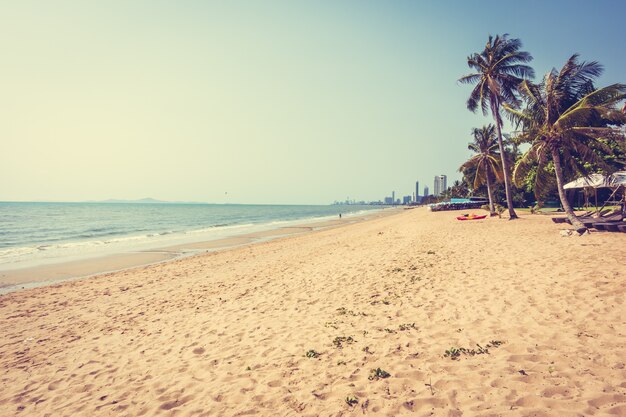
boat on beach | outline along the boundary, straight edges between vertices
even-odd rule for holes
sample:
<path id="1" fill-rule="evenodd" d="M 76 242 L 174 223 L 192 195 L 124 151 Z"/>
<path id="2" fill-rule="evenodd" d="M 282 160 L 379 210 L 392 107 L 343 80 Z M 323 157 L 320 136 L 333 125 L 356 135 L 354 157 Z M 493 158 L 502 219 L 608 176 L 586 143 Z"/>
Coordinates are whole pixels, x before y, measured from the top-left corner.
<path id="1" fill-rule="evenodd" d="M 461 221 L 470 220 L 478 220 L 486 218 L 488 216 L 484 215 L 467 214 L 460 216 L 456 217 L 457 220 L 463 220 Z"/>

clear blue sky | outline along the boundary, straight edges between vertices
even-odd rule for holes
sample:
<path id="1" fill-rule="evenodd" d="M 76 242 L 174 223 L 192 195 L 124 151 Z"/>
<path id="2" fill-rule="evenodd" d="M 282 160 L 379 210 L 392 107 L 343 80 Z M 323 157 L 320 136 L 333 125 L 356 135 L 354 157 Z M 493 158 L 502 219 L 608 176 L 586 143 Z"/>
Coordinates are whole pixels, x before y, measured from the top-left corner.
<path id="1" fill-rule="evenodd" d="M 0 116 L 0 200 L 44 200 L 67 201 L 115 198 L 151 198 L 213 202 L 323 204 L 348 197 L 375 201 L 396 190 L 396 196 L 412 194 L 415 180 L 432 188 L 433 175 L 448 174 L 449 182 L 460 177 L 458 167 L 468 156 L 469 130 L 491 121 L 466 110 L 465 103 L 471 87 L 457 84 L 456 79 L 467 73 L 466 56 L 483 48 L 489 34 L 507 33 L 522 40 L 539 77 L 577 51 L 584 60 L 599 60 L 607 69 L 599 85 L 626 81 L 626 54 L 624 50 L 626 1 L 539 1 L 517 2 L 487 1 L 253 1 L 231 2 L 181 1 L 81 1 L 62 2 L 3 2 L 0 6 Z"/>

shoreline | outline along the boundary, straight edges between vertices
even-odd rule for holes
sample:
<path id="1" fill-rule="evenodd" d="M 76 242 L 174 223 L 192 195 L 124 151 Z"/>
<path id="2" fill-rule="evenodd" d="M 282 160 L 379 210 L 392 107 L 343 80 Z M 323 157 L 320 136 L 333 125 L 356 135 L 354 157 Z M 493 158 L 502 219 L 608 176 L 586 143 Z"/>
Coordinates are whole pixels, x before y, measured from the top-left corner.
<path id="1" fill-rule="evenodd" d="M 143 250 L 129 251 L 45 264 L 13 269 L 0 270 L 0 296 L 13 292 L 50 285 L 63 282 L 90 278 L 98 275 L 118 272 L 140 267 L 163 263 L 211 252 L 215 252 L 264 242 L 291 236 L 303 234 L 396 214 L 404 210 L 397 208 L 385 208 L 355 215 L 345 216 L 340 219 L 325 219 L 321 218 L 296 220 L 290 225 L 277 227 L 259 231 L 202 241 L 197 241 Z"/>

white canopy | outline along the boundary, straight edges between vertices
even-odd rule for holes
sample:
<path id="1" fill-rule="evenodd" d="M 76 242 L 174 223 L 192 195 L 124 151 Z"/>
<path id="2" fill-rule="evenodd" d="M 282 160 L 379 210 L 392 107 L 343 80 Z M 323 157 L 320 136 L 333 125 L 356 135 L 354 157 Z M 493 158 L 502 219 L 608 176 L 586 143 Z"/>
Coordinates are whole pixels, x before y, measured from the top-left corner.
<path id="1" fill-rule="evenodd" d="M 610 186 L 621 186 L 626 185 L 626 171 L 622 171 L 614 173 L 610 177 Z"/>
<path id="2" fill-rule="evenodd" d="M 613 174 L 608 177 L 600 174 L 591 174 L 586 177 L 582 177 L 568 183 L 564 187 L 565 189 L 588 188 L 611 188 L 626 185 L 626 171 L 621 171 Z"/>

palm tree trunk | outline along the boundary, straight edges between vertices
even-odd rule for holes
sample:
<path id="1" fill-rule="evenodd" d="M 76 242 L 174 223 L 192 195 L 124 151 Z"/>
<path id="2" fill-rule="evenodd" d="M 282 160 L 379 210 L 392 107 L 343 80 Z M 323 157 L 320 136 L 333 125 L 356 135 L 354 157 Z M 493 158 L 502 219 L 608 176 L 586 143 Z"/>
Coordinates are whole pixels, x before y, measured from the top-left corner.
<path id="1" fill-rule="evenodd" d="M 496 123 L 498 143 L 502 164 L 506 198 L 509 214 L 509 220 L 517 219 L 518 217 L 513 207 L 512 195 L 511 194 L 509 173 L 508 164 L 503 144 L 501 129 L 501 121 L 499 109 L 499 100 L 493 93 L 490 98 L 491 106 L 491 111 Z"/>
<path id="2" fill-rule="evenodd" d="M 489 202 L 490 216 L 494 216 L 496 215 L 494 207 L 492 192 L 491 185 L 491 173 L 487 164 L 485 164 L 486 179 L 488 196 Z"/>
<path id="3" fill-rule="evenodd" d="M 586 231 L 585 227 L 575 214 L 572 208 L 567 199 L 564 188 L 564 181 L 562 169 L 559 152 L 554 148 L 551 152 L 551 155 L 554 163 L 557 183 L 557 187 L 560 199 L 565 212 L 572 225 L 580 233 Z"/>

